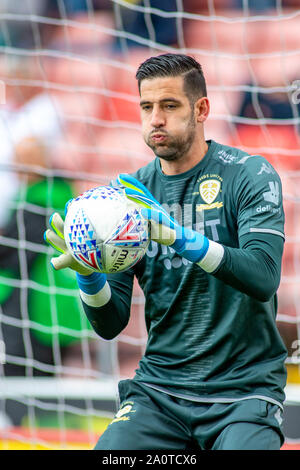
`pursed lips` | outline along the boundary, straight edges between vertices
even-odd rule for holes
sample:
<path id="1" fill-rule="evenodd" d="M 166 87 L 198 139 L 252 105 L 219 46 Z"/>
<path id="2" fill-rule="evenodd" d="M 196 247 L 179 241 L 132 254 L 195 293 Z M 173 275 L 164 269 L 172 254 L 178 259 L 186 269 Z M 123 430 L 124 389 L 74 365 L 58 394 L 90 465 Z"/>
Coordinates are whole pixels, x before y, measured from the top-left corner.
<path id="1" fill-rule="evenodd" d="M 151 134 L 150 133 L 150 138 L 154 141 L 158 143 L 161 142 L 162 142 L 167 139 L 167 134 L 163 133 L 160 133 L 156 132 Z"/>

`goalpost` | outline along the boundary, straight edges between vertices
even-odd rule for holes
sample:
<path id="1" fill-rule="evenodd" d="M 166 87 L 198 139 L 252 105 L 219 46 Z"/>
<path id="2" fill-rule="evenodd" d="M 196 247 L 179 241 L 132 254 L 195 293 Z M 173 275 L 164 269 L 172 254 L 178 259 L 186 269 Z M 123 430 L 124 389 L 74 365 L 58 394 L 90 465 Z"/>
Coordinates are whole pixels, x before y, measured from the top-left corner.
<path id="1" fill-rule="evenodd" d="M 163 3 L 152 0 L 95 0 L 43 2 L 30 0 L 14 5 L 5 0 L 0 8 L 0 184 L 3 201 L 0 213 L 0 448 L 92 448 L 117 409 L 117 384 L 120 378 L 132 377 L 145 348 L 144 299 L 138 284 L 134 285 L 131 319 L 127 327 L 115 340 L 108 342 L 96 336 L 86 319 L 82 309 L 74 275 L 70 273 L 55 273 L 49 264 L 54 251 L 43 243 L 43 234 L 50 216 L 56 209 L 62 213 L 68 198 L 96 185 L 106 184 L 120 172 L 133 172 L 153 158 L 141 137 L 135 72 L 138 65 L 150 55 L 176 51 L 191 54 L 203 65 L 212 111 L 206 125 L 206 137 L 241 148 L 252 154 L 263 154 L 274 166 L 282 178 L 286 219 L 286 241 L 278 299 L 278 327 L 288 349 L 287 365 L 288 369 L 287 404 L 300 405 L 300 191 L 299 112 L 300 108 L 299 41 L 300 12 L 296 2 L 280 0 L 257 2 L 249 0 L 169 0 Z"/>

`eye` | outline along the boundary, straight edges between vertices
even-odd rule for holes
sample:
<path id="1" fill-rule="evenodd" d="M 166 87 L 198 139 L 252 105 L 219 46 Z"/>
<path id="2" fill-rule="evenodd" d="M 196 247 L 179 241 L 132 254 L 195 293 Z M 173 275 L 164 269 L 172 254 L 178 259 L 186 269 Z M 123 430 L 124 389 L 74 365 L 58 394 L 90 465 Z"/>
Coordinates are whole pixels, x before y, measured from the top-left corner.
<path id="1" fill-rule="evenodd" d="M 141 106 L 142 111 L 147 112 L 151 110 L 152 108 L 153 107 L 149 104 L 146 104 Z"/>
<path id="2" fill-rule="evenodd" d="M 172 103 L 168 103 L 170 104 L 166 104 L 165 107 L 167 110 L 173 110 L 177 108 L 177 105 Z"/>

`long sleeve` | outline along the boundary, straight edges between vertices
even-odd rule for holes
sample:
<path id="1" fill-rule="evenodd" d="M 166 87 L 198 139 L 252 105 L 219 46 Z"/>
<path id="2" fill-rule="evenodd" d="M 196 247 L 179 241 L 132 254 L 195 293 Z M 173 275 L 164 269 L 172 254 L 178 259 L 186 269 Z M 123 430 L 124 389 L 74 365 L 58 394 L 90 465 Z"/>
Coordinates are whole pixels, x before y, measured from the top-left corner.
<path id="1" fill-rule="evenodd" d="M 281 265 L 284 243 L 284 214 L 281 181 L 279 176 L 271 165 L 260 156 L 247 158 L 247 164 L 241 164 L 240 169 L 232 183 L 233 187 L 231 205 L 236 214 L 236 219 L 238 238 L 238 248 L 234 247 L 224 246 L 224 255 L 221 263 L 214 275 L 220 280 L 258 300 L 264 302 L 270 300 L 277 290 L 280 281 Z"/>
<path id="2" fill-rule="evenodd" d="M 132 268 L 126 272 L 108 275 L 107 278 L 111 291 L 111 296 L 109 301 L 101 307 L 93 307 L 88 305 L 82 300 L 83 307 L 88 319 L 96 333 L 103 338 L 109 340 L 117 336 L 126 326 L 129 320 L 134 276 Z"/>
<path id="3" fill-rule="evenodd" d="M 280 282 L 281 264 L 284 242 L 283 237 L 267 233 L 265 234 L 255 233 L 244 235 L 240 238 L 241 248 L 224 247 L 224 255 L 223 260 L 219 268 L 213 275 L 218 279 L 246 294 L 258 300 L 263 302 L 267 301 L 275 294 Z"/>

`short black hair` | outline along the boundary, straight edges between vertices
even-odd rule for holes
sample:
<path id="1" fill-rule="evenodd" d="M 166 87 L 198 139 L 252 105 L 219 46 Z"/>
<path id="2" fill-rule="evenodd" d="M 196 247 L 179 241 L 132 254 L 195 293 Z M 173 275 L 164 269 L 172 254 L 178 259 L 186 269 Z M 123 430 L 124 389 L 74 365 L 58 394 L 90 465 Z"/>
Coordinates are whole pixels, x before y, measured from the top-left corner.
<path id="1" fill-rule="evenodd" d="M 136 73 L 136 78 L 138 82 L 139 93 L 142 80 L 160 77 L 182 76 L 184 80 L 184 90 L 190 101 L 193 105 L 200 97 L 207 96 L 206 81 L 200 64 L 193 57 L 182 54 L 176 54 L 168 53 L 155 56 L 149 58 L 140 65 Z"/>

